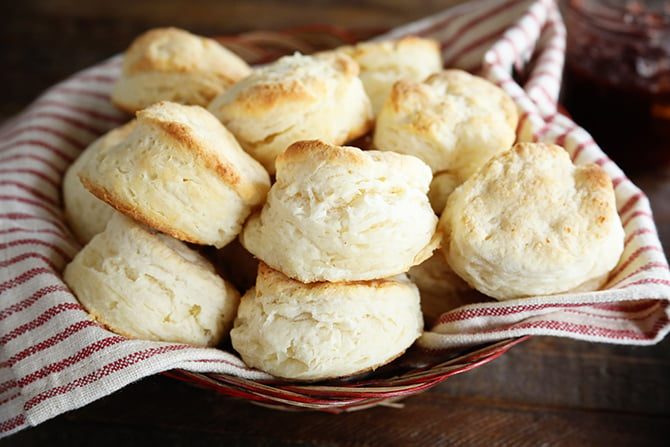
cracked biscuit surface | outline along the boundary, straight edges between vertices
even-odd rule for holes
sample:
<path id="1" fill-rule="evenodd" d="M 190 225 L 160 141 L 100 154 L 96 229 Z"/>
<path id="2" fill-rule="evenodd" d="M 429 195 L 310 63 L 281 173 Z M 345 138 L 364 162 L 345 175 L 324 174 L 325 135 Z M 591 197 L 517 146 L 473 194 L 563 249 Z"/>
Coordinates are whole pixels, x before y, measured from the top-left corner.
<path id="1" fill-rule="evenodd" d="M 174 27 L 151 29 L 135 39 L 123 55 L 122 71 L 112 90 L 111 100 L 120 109 L 133 113 L 160 101 L 171 101 L 191 105 L 207 106 L 211 100 L 231 85 L 250 74 L 252 70 L 246 62 L 213 39 L 202 37 Z"/>
<path id="2" fill-rule="evenodd" d="M 449 196 L 438 226 L 443 236 L 442 251 L 452 269 L 476 289 L 489 296 L 501 300 L 582 290 L 594 290 L 601 286 L 618 262 L 624 247 L 624 232 L 616 207 L 612 183 L 606 172 L 596 164 L 574 165 L 564 149 L 556 145 L 540 143 L 518 143 L 510 150 L 494 157 Z"/>
<path id="3" fill-rule="evenodd" d="M 118 210 L 149 226 L 186 242 L 221 247 L 235 239 L 248 215 L 264 202 L 270 183 L 269 175 L 262 166 L 243 150 L 229 131 L 205 109 L 199 106 L 187 106 L 170 102 L 160 102 L 138 112 L 135 127 L 125 139 L 90 158 L 80 171 L 80 179 L 88 190 Z"/>
<path id="4" fill-rule="evenodd" d="M 256 285 L 243 296 L 231 335 L 232 344 L 247 364 L 281 378 L 310 381 L 343 377 L 370 370 L 387 363 L 399 356 L 420 336 L 423 326 L 418 290 L 404 275 L 381 280 L 336 283 L 322 282 L 306 284 L 293 280 L 262 263 L 260 263 Z"/>
<path id="5" fill-rule="evenodd" d="M 431 74 L 440 71 L 443 63 L 439 44 L 436 40 L 415 36 L 406 36 L 395 40 L 367 41 L 352 45 L 340 47 L 335 49 L 352 57 L 360 66 L 359 76 L 371 101 L 374 115 L 378 115 L 394 83 L 401 79 L 407 78 L 416 81 L 422 81 Z"/>
<path id="6" fill-rule="evenodd" d="M 430 166 L 434 174 L 442 176 L 442 184 L 432 189 L 444 197 L 435 197 L 436 203 L 443 204 L 451 190 L 443 187 L 448 184 L 455 186 L 463 182 L 492 156 L 510 148 L 516 138 L 515 132 L 518 120 L 518 113 L 514 102 L 505 91 L 484 78 L 456 69 L 447 69 L 431 75 L 422 82 L 405 79 L 395 83 L 377 119 L 372 145 L 379 150 L 395 151 L 417 156 Z"/>
<path id="7" fill-rule="evenodd" d="M 197 252 L 180 241 L 154 231 L 115 211 L 105 230 L 94 237 L 64 269 L 64 279 L 91 317 L 115 333 L 133 338 L 182 343 L 200 346 L 215 346 L 227 337 L 235 317 L 240 295 L 234 287 L 218 275 L 210 262 Z"/>
<path id="8" fill-rule="evenodd" d="M 342 144 L 363 135 L 370 130 L 373 122 L 370 101 L 358 76 L 358 64 L 345 54 L 330 53 L 311 56 L 297 53 L 293 55 L 283 57 L 272 63 L 258 69 L 251 75 L 224 92 L 212 101 L 208 108 L 237 138 L 243 148 L 263 164 L 270 174 L 275 174 L 275 158 L 295 141 L 319 138 L 331 144 Z"/>

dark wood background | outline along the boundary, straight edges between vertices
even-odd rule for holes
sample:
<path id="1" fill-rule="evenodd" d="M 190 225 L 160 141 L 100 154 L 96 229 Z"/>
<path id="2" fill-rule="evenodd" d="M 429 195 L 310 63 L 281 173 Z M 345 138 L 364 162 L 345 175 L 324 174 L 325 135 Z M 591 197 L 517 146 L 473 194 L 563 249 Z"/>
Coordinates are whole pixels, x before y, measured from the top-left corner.
<path id="1" fill-rule="evenodd" d="M 271 410 L 229 398 L 161 376 L 150 377 L 92 404 L 0 441 L 0 445 L 32 446 L 81 445 L 112 446 L 168 445 L 285 446 L 540 446 L 665 446 L 670 420 L 670 339 L 648 348 L 599 344 L 538 336 L 515 347 L 500 358 L 473 371 L 450 378 L 432 390 L 405 400 L 403 409 L 379 407 L 341 415 Z M 12 0 L 0 5 L 0 121 L 18 112 L 47 87 L 77 71 L 123 51 L 136 35 L 152 26 L 175 25 L 204 35 L 228 35 L 258 29 L 278 30 L 297 25 L 320 23 L 351 29 L 385 29 L 438 11 L 460 0 L 401 1 L 397 0 L 218 1 L 214 0 L 107 0 L 103 2 L 78 0 Z M 650 197 L 666 252 L 670 238 L 670 184 L 666 173 L 654 172 L 634 178 Z"/>

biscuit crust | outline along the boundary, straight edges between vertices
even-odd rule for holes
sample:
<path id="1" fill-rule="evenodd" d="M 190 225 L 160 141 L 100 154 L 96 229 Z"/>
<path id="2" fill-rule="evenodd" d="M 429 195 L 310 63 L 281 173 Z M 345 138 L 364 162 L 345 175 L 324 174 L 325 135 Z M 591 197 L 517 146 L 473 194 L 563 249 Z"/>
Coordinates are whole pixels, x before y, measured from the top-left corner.
<path id="1" fill-rule="evenodd" d="M 193 105 L 207 106 L 212 99 L 234 83 L 251 74 L 252 69 L 246 62 L 213 39 L 196 35 L 184 30 L 172 27 L 151 29 L 136 38 L 131 44 L 124 54 L 121 76 L 114 85 L 111 97 L 113 103 L 122 110 L 133 113 L 160 101 L 170 101 Z"/>
<path id="2" fill-rule="evenodd" d="M 416 157 L 391 152 L 365 151 L 352 147 L 330 145 L 318 140 L 296 142 L 277 158 L 277 176 L 263 208 L 249 218 L 240 237 L 242 244 L 253 254 L 274 268 L 293 278 L 306 282 L 374 279 L 402 273 L 429 257 L 439 242 L 435 234 L 437 218 L 428 201 L 427 192 L 431 176 L 429 168 Z"/>
<path id="3" fill-rule="evenodd" d="M 444 237 L 442 251 L 452 269 L 476 289 L 489 296 L 501 300 L 587 289 L 592 290 L 600 286 L 617 263 L 623 250 L 624 232 L 616 207 L 612 182 L 604 170 L 595 164 L 574 166 L 564 148 L 552 144 L 536 143 L 518 143 L 510 150 L 496 156 L 450 195 L 438 226 Z"/>
<path id="4" fill-rule="evenodd" d="M 221 247 L 232 241 L 240 231 L 247 216 L 264 202 L 270 183 L 269 175 L 264 168 L 243 150 L 230 132 L 204 108 L 197 106 L 186 106 L 169 102 L 160 102 L 137 113 L 137 125 L 126 139 L 91 158 L 80 172 L 81 181 L 89 191 L 118 210 L 149 226 L 183 241 Z"/>
<path id="5" fill-rule="evenodd" d="M 373 41 L 366 41 L 353 45 L 340 47 L 334 50 L 345 53 L 351 57 L 359 64 L 360 70 L 359 76 L 371 101 L 374 117 L 378 115 L 395 82 L 405 78 L 420 82 L 432 74 L 441 71 L 443 63 L 439 44 L 436 40 L 414 36 L 406 36 L 395 40 Z"/>
<path id="6" fill-rule="evenodd" d="M 185 244 L 168 236 L 156 232 L 115 211 L 105 230 L 94 237 L 64 269 L 64 279 L 92 318 L 114 332 L 128 337 L 190 344 L 200 346 L 215 346 L 227 337 L 235 317 L 240 296 L 235 288 L 217 274 L 209 261 Z"/>
<path id="7" fill-rule="evenodd" d="M 358 64 L 345 54 L 329 53 L 311 56 L 297 54 L 283 57 L 273 63 L 261 68 L 214 99 L 208 108 L 236 137 L 244 149 L 261 162 L 271 175 L 275 173 L 275 158 L 291 144 L 297 141 L 319 138 L 329 143 L 339 145 L 363 135 L 371 129 L 373 122 L 370 101 L 358 76 Z"/>
<path id="8" fill-rule="evenodd" d="M 232 345 L 247 364 L 281 378 L 303 381 L 323 380 L 348 376 L 376 368 L 398 357 L 419 337 L 423 326 L 418 289 L 404 276 L 372 281 L 331 283 L 325 282 L 306 284 L 291 279 L 261 262 L 255 287 L 243 296 L 231 335 Z"/>

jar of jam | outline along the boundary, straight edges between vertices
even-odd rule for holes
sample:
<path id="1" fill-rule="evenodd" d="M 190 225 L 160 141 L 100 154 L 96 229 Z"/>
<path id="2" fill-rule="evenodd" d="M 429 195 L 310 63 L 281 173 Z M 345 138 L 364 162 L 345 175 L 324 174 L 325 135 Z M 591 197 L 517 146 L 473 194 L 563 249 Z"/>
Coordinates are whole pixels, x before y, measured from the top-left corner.
<path id="1" fill-rule="evenodd" d="M 564 106 L 575 122 L 587 130 L 604 151 L 627 173 L 670 169 L 670 0 L 562 0 L 561 8 L 567 29 L 567 47 L 562 100 Z"/>

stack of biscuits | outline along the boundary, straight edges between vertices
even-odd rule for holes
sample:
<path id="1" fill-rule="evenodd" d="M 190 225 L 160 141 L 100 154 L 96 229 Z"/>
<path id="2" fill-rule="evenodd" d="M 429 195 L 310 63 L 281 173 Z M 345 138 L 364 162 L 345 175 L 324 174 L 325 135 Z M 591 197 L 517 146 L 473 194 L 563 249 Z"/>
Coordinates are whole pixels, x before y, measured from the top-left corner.
<path id="1" fill-rule="evenodd" d="M 83 247 L 64 271 L 64 279 L 92 317 L 111 330 L 129 337 L 215 347 L 227 341 L 248 365 L 289 380 L 314 381 L 345 377 L 377 368 L 402 355 L 431 323 L 447 310 L 469 303 L 600 288 L 623 251 L 623 229 L 616 211 L 611 180 L 598 165 L 574 166 L 564 149 L 547 143 L 516 142 L 517 109 L 506 92 L 482 78 L 457 69 L 443 69 L 439 45 L 430 39 L 411 37 L 346 46 L 310 55 L 295 53 L 255 69 L 213 40 L 173 28 L 161 28 L 140 35 L 124 55 L 122 73 L 112 93 L 112 102 L 135 117 L 89 145 L 64 176 L 63 195 L 66 220 Z"/>

